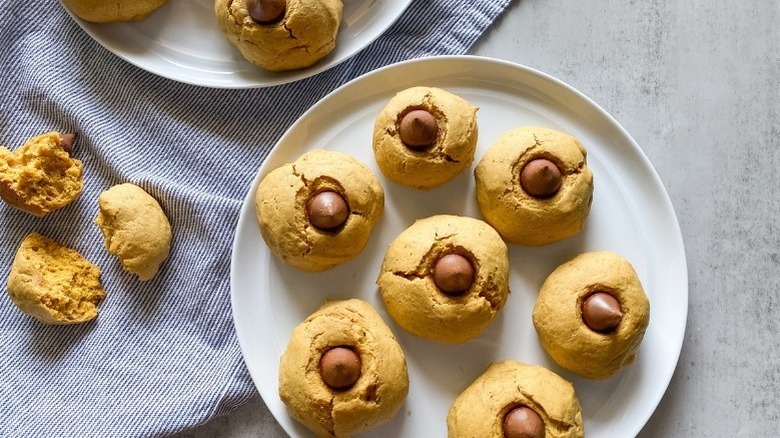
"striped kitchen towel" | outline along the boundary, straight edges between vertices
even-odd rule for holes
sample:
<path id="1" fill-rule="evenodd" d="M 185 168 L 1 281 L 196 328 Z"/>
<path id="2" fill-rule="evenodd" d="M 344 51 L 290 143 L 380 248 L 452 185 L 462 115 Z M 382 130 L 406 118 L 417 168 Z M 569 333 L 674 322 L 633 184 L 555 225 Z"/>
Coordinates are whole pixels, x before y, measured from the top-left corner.
<path id="1" fill-rule="evenodd" d="M 256 394 L 241 356 L 232 323 L 229 290 L 231 244 L 241 202 L 256 171 L 277 139 L 305 110 L 334 88 L 368 71 L 401 60 L 431 55 L 464 53 L 511 0 L 416 0 L 390 30 L 355 58 L 317 76 L 291 84 L 264 89 L 228 90 L 202 88 L 161 78 L 126 63 L 91 40 L 54 0 L 0 3 L 0 65 L 4 66 L 0 87 L 0 143 L 14 149 L 37 134 L 52 130 L 80 133 L 74 155 L 85 163 L 85 190 L 75 203 L 40 220 L 0 203 L 0 282 L 6 279 L 16 250 L 26 234 L 36 231 L 73 248 L 101 267 L 106 296 L 96 321 L 74 326 L 47 326 L 21 313 L 5 293 L 0 298 L 0 437 L 98 437 L 166 435 L 191 427 L 239 406 Z M 174 232 L 171 255 L 153 281 L 142 283 L 121 268 L 116 258 L 105 251 L 99 229 L 92 223 L 97 214 L 97 194 L 122 181 L 137 183 L 158 200 L 170 218 Z"/>

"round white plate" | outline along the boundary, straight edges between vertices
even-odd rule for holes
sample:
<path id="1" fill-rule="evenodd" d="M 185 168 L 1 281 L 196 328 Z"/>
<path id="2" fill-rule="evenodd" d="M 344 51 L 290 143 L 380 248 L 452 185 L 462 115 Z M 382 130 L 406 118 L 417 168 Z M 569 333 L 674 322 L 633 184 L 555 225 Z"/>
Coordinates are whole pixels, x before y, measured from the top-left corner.
<path id="1" fill-rule="evenodd" d="M 334 51 L 310 68 L 288 72 L 270 73 L 246 61 L 238 50 L 224 36 L 218 26 L 214 11 L 214 0 L 170 0 L 143 21 L 115 23 L 90 23 L 78 18 L 68 11 L 78 24 L 95 40 L 114 54 L 143 69 L 163 77 L 190 84 L 220 88 L 241 88 L 262 87 L 282 84 L 302 79 L 326 70 L 350 58 L 376 39 L 397 20 L 412 0 L 345 0 L 342 21 Z"/>
<path id="2" fill-rule="evenodd" d="M 608 113 L 573 88 L 539 71 L 503 61 L 472 57 L 436 57 L 400 63 L 372 72 L 339 88 L 310 109 L 285 133 L 261 168 L 244 202 L 235 236 L 231 274 L 231 297 L 237 334 L 248 369 L 267 406 L 285 430 L 294 437 L 310 435 L 288 415 L 277 393 L 278 363 L 293 329 L 326 300 L 358 297 L 371 302 L 390 325 L 406 354 L 411 383 L 408 400 L 392 421 L 365 434 L 374 437 L 446 437 L 446 414 L 455 397 L 488 367 L 488 363 L 509 358 L 545 366 L 573 382 L 582 405 L 587 437 L 628 437 L 637 434 L 657 406 L 673 374 L 681 348 L 687 316 L 687 267 L 680 229 L 670 201 L 656 172 L 637 144 Z M 595 196 L 585 231 L 560 243 L 538 248 L 510 245 L 511 291 L 506 307 L 479 337 L 458 347 L 415 338 L 395 324 L 384 309 L 375 282 L 387 244 L 416 219 L 445 212 L 480 217 L 475 198 L 473 173 L 470 169 L 444 185 L 426 192 L 408 188 L 384 179 L 376 165 L 371 146 L 373 123 L 380 110 L 397 91 L 416 85 L 438 86 L 460 95 L 478 107 L 479 140 L 475 163 L 503 132 L 524 125 L 539 125 L 567 132 L 579 138 L 588 150 L 588 162 L 595 177 Z M 386 210 L 360 257 L 323 274 L 306 273 L 284 265 L 271 255 L 262 239 L 255 219 L 254 193 L 261 178 L 273 169 L 316 147 L 350 153 L 374 170 L 386 191 Z M 650 324 L 635 364 L 606 381 L 590 381 L 563 371 L 543 352 L 530 318 L 535 298 L 544 279 L 556 266 L 582 252 L 606 249 L 618 252 L 633 263 L 648 294 L 652 307 Z"/>

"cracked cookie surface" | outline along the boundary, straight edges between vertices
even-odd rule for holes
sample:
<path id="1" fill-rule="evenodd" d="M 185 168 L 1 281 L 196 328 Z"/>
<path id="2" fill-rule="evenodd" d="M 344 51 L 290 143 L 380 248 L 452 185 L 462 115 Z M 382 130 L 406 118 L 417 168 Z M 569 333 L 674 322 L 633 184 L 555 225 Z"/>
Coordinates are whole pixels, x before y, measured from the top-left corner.
<path id="1" fill-rule="evenodd" d="M 475 437 L 504 438 L 502 423 L 507 413 L 517 406 L 525 406 L 534 410 L 544 421 L 545 438 L 584 438 L 584 431 L 580 404 L 572 384 L 551 371 L 541 367 L 526 364 L 512 360 L 491 364 L 486 371 L 458 396 L 449 411 L 447 418 L 448 438 L 470 438 Z"/>
<path id="2" fill-rule="evenodd" d="M 309 67 L 330 53 L 335 47 L 338 30 L 341 22 L 343 5 L 341 0 L 287 0 L 286 10 L 283 17 L 277 22 L 268 24 L 261 24 L 252 19 L 248 10 L 246 0 L 215 0 L 215 12 L 220 28 L 229 41 L 237 47 L 248 61 L 267 70 L 276 72 Z"/>
<path id="3" fill-rule="evenodd" d="M 384 210 L 384 193 L 379 182 L 371 170 L 350 155 L 335 151 L 315 150 L 305 154 L 292 163 L 288 163 L 270 172 L 259 184 L 256 196 L 257 220 L 264 240 L 273 254 L 286 263 L 303 270 L 314 272 L 325 271 L 354 258 L 363 250 L 375 225 Z M 345 223 L 339 228 L 331 231 L 318 229 L 309 222 L 306 209 L 308 201 L 315 195 L 324 191 L 333 191 L 340 194 L 348 204 L 349 214 Z"/>
<path id="4" fill-rule="evenodd" d="M 287 347 L 280 360 L 279 375 L 279 393 L 290 414 L 320 437 L 346 437 L 364 431 L 389 420 L 395 415 L 407 396 L 409 381 L 404 353 L 389 328 L 370 304 L 358 299 L 328 302 L 295 328 Z M 345 346 L 357 351 L 361 358 L 361 375 L 353 385 L 345 390 L 335 390 L 326 385 L 320 375 L 319 366 L 323 354 L 330 348 Z"/>
<path id="5" fill-rule="evenodd" d="M 373 147 L 377 163 L 385 176 L 398 183 L 421 189 L 429 189 L 449 181 L 471 165 L 473 161 L 478 137 L 478 129 L 476 117 L 477 108 L 472 106 L 464 99 L 443 89 L 430 87 L 413 87 L 397 93 L 384 108 L 376 119 L 373 137 Z M 401 120 L 408 112 L 420 109 L 425 110 L 433 115 L 438 123 L 438 133 L 435 143 L 425 148 L 409 148 L 403 141 L 399 132 Z"/>
<path id="6" fill-rule="evenodd" d="M 533 322 L 543 347 L 558 364 L 569 371 L 590 379 L 606 379 L 633 362 L 649 322 L 650 304 L 633 266 L 621 256 L 608 250 L 581 254 L 556 268 L 545 281 L 536 300 L 533 312 Z M 623 314 L 622 319 L 614 332 L 600 333 L 589 328 L 583 320 L 582 313 L 583 301 L 592 294 L 601 291 L 607 292 L 619 301 Z"/>
<path id="7" fill-rule="evenodd" d="M 137 275 L 141 281 L 147 281 L 155 276 L 160 266 L 167 258 L 170 251 L 172 236 L 171 227 L 167 217 L 157 201 L 141 188 L 133 184 L 126 183 L 111 187 L 100 195 L 98 200 L 99 212 L 95 220 L 104 237 L 104 244 L 110 253 L 118 256 L 125 270 Z"/>
<path id="8" fill-rule="evenodd" d="M 64 246 L 49 238 L 36 233 L 32 233 L 25 238 L 16 254 L 7 283 L 7 289 L 12 300 L 23 312 L 32 316 L 44 323 L 61 325 L 82 323 L 94 319 L 98 314 L 97 304 L 106 296 L 100 282 L 100 269 L 91 263 L 75 250 Z"/>
<path id="9" fill-rule="evenodd" d="M 561 132 L 545 128 L 532 126 L 514 129 L 501 136 L 490 148 L 475 168 L 476 192 L 479 207 L 486 220 L 509 242 L 533 246 L 550 244 L 572 236 L 581 231 L 589 214 L 593 195 L 593 174 L 587 166 L 585 149 L 576 138 Z M 561 170 L 562 180 L 560 188 L 553 196 L 546 198 L 537 198 L 525 192 L 520 181 L 522 170 L 529 161 L 542 157 L 553 162 Z"/>
<path id="10" fill-rule="evenodd" d="M 448 215 L 438 215 L 416 221 L 413 225 L 401 233 L 388 247 L 377 282 L 386 308 L 395 321 L 405 329 L 416 336 L 446 343 L 463 343 L 476 336 L 485 329 L 503 307 L 509 292 L 509 264 L 507 247 L 496 231 L 484 222 L 473 218 Z M 466 257 L 474 267 L 474 279 L 469 289 L 459 295 L 450 295 L 442 292 L 437 286 L 432 275 L 436 261 L 445 254 L 457 254 Z"/>
<path id="11" fill-rule="evenodd" d="M 145 18 L 158 8 L 167 2 L 167 0 L 62 0 L 69 10 L 80 18 L 92 22 L 115 22 L 141 20 Z"/>
<path id="12" fill-rule="evenodd" d="M 0 197 L 9 205 L 39 217 L 64 207 L 74 201 L 80 194 L 83 188 L 83 169 L 81 161 L 71 157 L 67 141 L 63 143 L 63 137 L 57 132 L 50 132 L 30 139 L 23 146 L 12 152 L 4 147 L 0 147 Z"/>

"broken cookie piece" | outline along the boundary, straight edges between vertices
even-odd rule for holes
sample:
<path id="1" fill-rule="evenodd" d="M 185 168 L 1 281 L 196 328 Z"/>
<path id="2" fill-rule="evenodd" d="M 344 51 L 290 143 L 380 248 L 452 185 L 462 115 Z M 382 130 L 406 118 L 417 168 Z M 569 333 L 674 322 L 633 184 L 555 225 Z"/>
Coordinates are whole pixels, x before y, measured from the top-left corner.
<path id="1" fill-rule="evenodd" d="M 295 328 L 279 365 L 279 394 L 290 415 L 320 437 L 348 437 L 367 430 L 390 420 L 397 412 L 408 394 L 409 380 L 404 353 L 389 328 L 370 304 L 357 298 L 344 301 L 329 301 Z"/>
<path id="2" fill-rule="evenodd" d="M 82 323 L 94 319 L 98 314 L 97 306 L 105 296 L 100 280 L 100 269 L 91 263 L 75 250 L 64 246 L 49 238 L 33 232 L 24 239 L 13 262 L 7 284 L 7 288 L 11 299 L 19 309 L 44 323 L 61 325 Z"/>
<path id="3" fill-rule="evenodd" d="M 133 184 L 125 183 L 113 187 L 99 195 L 99 213 L 95 221 L 104 236 L 104 243 L 109 252 L 118 256 L 125 270 L 137 275 L 141 281 L 151 280 L 156 274 L 161 264 L 167 259 L 171 249 L 172 232 L 170 222 L 157 201 L 141 188 Z"/>
<path id="4" fill-rule="evenodd" d="M 397 323 L 416 336 L 445 343 L 463 343 L 476 336 L 488 326 L 505 304 L 509 291 L 509 264 L 507 247 L 496 231 L 485 222 L 473 218 L 450 215 L 438 215 L 417 221 L 397 237 L 388 247 L 377 282 L 386 308 Z"/>
<path id="5" fill-rule="evenodd" d="M 267 70 L 275 72 L 307 68 L 327 55 L 335 48 L 337 35 L 341 21 L 343 5 L 341 0 L 215 0 L 215 12 L 219 26 L 229 41 L 237 47 L 248 61 Z"/>
<path id="6" fill-rule="evenodd" d="M 356 257 L 364 248 L 376 223 L 382 214 L 384 207 L 384 192 L 375 175 L 363 164 L 351 156 L 340 152 L 320 150 L 314 150 L 305 154 L 292 163 L 288 163 L 272 171 L 260 182 L 255 199 L 257 218 L 263 239 L 272 253 L 286 263 L 305 271 L 319 272 L 331 269 Z"/>
<path id="7" fill-rule="evenodd" d="M 77 134 L 61 134 L 57 132 L 50 132 L 31 139 L 21 147 L 12 152 L 4 147 L 0 147 L 0 198 L 10 205 L 38 217 L 42 217 L 71 203 L 79 196 L 83 188 L 82 162 L 70 156 Z"/>

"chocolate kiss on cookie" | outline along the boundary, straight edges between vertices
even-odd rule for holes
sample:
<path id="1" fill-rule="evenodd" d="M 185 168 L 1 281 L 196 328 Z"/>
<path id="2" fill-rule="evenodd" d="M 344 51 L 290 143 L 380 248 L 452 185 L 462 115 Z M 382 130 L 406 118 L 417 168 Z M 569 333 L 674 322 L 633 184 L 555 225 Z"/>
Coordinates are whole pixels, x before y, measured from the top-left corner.
<path id="1" fill-rule="evenodd" d="M 545 429 L 544 422 L 540 416 L 532 409 L 525 406 L 520 406 L 513 409 L 504 417 L 503 426 L 504 438 L 545 438 Z"/>
<path id="2" fill-rule="evenodd" d="M 473 283 L 474 277 L 474 269 L 468 258 L 458 254 L 447 254 L 438 259 L 434 266 L 433 273 L 433 278 L 437 287 L 445 293 L 451 295 L 458 295 L 468 290 Z"/>
<path id="3" fill-rule="evenodd" d="M 423 110 L 413 110 L 406 114 L 401 120 L 399 128 L 399 134 L 404 144 L 411 148 L 423 148 L 431 145 L 436 142 L 438 135 L 438 123 L 435 117 L 429 111 Z"/>
<path id="4" fill-rule="evenodd" d="M 550 160 L 542 158 L 538 158 L 530 161 L 526 164 L 521 173 L 521 184 L 523 189 L 530 195 L 537 198 L 547 198 L 556 194 L 560 188 L 562 183 L 562 175 L 560 170 L 556 164 Z"/>
<path id="5" fill-rule="evenodd" d="M 598 292 L 591 295 L 583 302 L 582 309 L 582 316 L 583 320 L 588 327 L 593 330 L 600 333 L 607 333 L 616 329 L 624 316 L 619 302 L 615 297 L 608 293 L 604 292 Z"/>
<path id="6" fill-rule="evenodd" d="M 261 24 L 271 24 L 277 22 L 283 18 L 286 8 L 286 0 L 247 0 L 246 3 L 248 12 L 254 21 Z"/>
<path id="7" fill-rule="evenodd" d="M 336 192 L 332 191 L 324 191 L 312 197 L 307 204 L 307 211 L 309 222 L 317 228 L 323 230 L 333 230 L 343 225 L 346 221 L 349 215 L 349 208 L 343 196 Z"/>
<path id="8" fill-rule="evenodd" d="M 328 350 L 322 357 L 320 361 L 320 373 L 323 380 L 329 387 L 338 390 L 348 389 L 356 383 L 361 373 L 361 361 L 360 357 L 353 349 L 346 347 L 336 347 Z"/>

